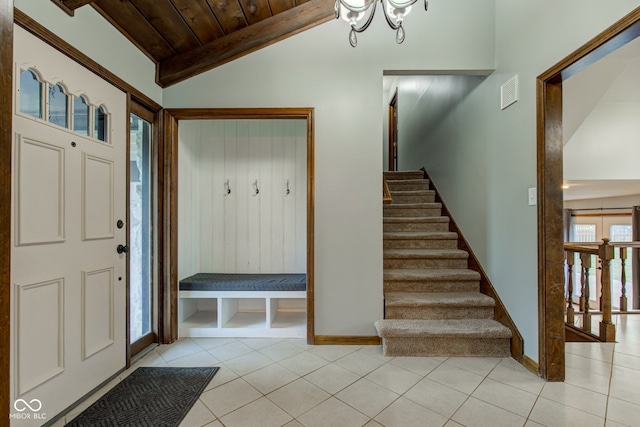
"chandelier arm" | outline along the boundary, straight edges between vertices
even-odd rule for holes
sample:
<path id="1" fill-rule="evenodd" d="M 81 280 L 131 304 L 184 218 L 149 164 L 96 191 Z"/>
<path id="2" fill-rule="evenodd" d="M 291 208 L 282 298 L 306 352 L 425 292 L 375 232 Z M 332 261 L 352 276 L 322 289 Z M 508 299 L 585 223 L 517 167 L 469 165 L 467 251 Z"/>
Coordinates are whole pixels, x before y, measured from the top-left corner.
<path id="1" fill-rule="evenodd" d="M 412 0 L 408 2 L 401 3 L 397 3 L 392 0 L 386 0 L 386 2 L 394 8 L 408 8 L 414 4 L 419 0 Z M 393 21 L 389 15 L 386 7 L 383 7 L 384 16 L 388 24 L 393 30 L 397 30 L 401 26 L 401 22 L 397 23 Z"/>
<path id="2" fill-rule="evenodd" d="M 388 4 L 389 4 L 395 8 L 407 8 L 415 4 L 418 0 L 412 0 L 408 2 L 396 2 L 392 0 L 386 0 Z"/>
<path id="3" fill-rule="evenodd" d="M 357 33 L 360 33 L 366 30 L 370 25 L 373 19 L 375 13 L 378 0 L 376 0 L 372 2 L 373 6 L 371 11 L 366 21 L 359 27 L 357 27 L 353 24 L 351 28 Z"/>
<path id="4" fill-rule="evenodd" d="M 390 16 L 389 16 L 387 11 L 386 8 L 383 7 L 383 12 L 386 20 L 388 24 L 393 30 L 397 30 L 401 25 L 401 22 L 397 24 L 391 20 Z"/>
<path id="5" fill-rule="evenodd" d="M 343 7 L 348 10 L 355 13 L 362 13 L 367 11 L 372 4 L 374 5 L 374 9 L 378 1 L 382 1 L 380 0 L 367 0 L 363 6 L 353 6 L 349 4 L 344 0 L 337 0 L 337 4 L 338 3 Z"/>

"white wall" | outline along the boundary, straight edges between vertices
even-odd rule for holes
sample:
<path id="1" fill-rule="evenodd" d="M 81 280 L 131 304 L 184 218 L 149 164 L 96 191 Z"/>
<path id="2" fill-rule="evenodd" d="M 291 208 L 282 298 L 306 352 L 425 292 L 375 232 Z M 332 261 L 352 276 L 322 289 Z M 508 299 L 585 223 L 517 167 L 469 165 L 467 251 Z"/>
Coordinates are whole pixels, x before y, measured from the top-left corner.
<path id="1" fill-rule="evenodd" d="M 457 69 L 485 69 L 494 67 L 494 0 L 432 0 L 428 14 L 418 6 L 406 20 L 406 41 L 400 46 L 394 42 L 394 33 L 387 27 L 382 15 L 376 16 L 370 28 L 359 36 L 359 45 L 355 50 L 348 43 L 348 23 L 334 20 L 164 90 L 164 104 L 166 108 L 195 107 L 315 107 L 315 292 L 316 335 L 375 335 L 374 321 L 382 317 L 382 214 L 380 175 L 383 167 L 380 143 L 382 135 L 382 76 L 384 70 Z"/>
<path id="2" fill-rule="evenodd" d="M 155 82 L 155 65 L 149 59 L 106 20 L 89 5 L 76 9 L 74 17 L 70 17 L 50 0 L 14 0 L 15 7 L 19 9 L 61 38 L 158 103 L 162 104 L 162 90 Z"/>
<path id="3" fill-rule="evenodd" d="M 628 0 L 604 3 L 591 0 L 524 0 L 516 2 L 509 0 L 496 0 L 496 71 L 457 106 L 439 126 L 426 132 L 413 152 L 414 160 L 405 167 L 418 167 L 425 164 L 462 230 L 524 337 L 526 354 L 534 360 L 538 359 L 537 282 L 537 207 L 527 205 L 527 188 L 536 186 L 536 77 L 640 4 L 637 0 Z M 519 101 L 502 112 L 499 107 L 500 85 L 515 75 L 519 75 L 520 85 Z M 422 113 L 419 106 L 415 111 L 418 116 Z"/>
<path id="4" fill-rule="evenodd" d="M 640 179 L 640 168 L 637 163 L 640 158 L 640 102 L 600 102 L 587 117 L 564 148 L 564 180 L 585 180 Z"/>
<path id="5" fill-rule="evenodd" d="M 230 273 L 306 273 L 306 225 L 307 201 L 306 120 L 200 120 L 180 122 L 179 129 L 178 231 L 179 249 L 179 279 L 201 272 Z"/>
<path id="6" fill-rule="evenodd" d="M 640 179 L 640 169 L 637 165 L 637 160 L 640 156 L 640 89 L 639 81 L 640 69 L 640 40 L 637 39 L 602 60 L 567 80 L 563 88 L 563 102 L 570 108 L 574 108 L 581 113 L 576 117 L 563 107 L 563 126 L 565 116 L 572 125 L 573 133 L 565 135 L 564 164 L 564 180 L 587 180 Z M 590 99 L 591 93 L 599 98 Z M 579 124 L 575 123 L 581 118 Z"/>

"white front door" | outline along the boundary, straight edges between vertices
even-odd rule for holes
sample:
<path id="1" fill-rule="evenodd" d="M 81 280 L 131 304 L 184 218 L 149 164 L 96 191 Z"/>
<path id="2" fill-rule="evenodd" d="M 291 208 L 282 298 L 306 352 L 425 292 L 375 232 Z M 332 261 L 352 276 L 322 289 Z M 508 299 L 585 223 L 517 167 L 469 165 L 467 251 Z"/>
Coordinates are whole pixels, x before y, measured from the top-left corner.
<path id="1" fill-rule="evenodd" d="M 12 390 L 12 425 L 42 425 L 126 366 L 126 254 L 117 254 L 116 247 L 126 243 L 126 226 L 118 227 L 118 220 L 126 220 L 126 178 L 127 120 L 126 95 L 47 45 L 16 26 L 15 72 L 16 98 L 14 111 L 13 182 L 13 218 L 11 282 L 12 290 Z M 21 72 L 28 69 L 42 82 L 41 101 L 42 111 L 25 103 L 34 101 L 20 87 Z M 67 112 L 77 120 L 59 118 L 61 93 L 53 95 L 56 84 L 67 92 Z M 83 112 L 81 103 L 73 104 L 80 96 L 89 108 Z"/>

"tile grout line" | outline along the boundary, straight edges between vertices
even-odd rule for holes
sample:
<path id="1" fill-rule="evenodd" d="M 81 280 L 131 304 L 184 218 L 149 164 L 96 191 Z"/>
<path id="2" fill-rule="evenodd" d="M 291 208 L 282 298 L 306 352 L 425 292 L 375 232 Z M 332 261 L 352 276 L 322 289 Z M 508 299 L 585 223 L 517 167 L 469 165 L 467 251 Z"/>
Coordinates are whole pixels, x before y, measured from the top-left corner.
<path id="1" fill-rule="evenodd" d="M 607 423 L 607 420 L 609 404 L 612 384 L 613 376 L 613 372 L 615 356 L 615 348 L 616 344 L 614 342 L 613 346 L 613 350 L 612 354 L 611 365 L 609 375 L 609 382 L 607 392 L 605 409 L 604 420 L 604 424 L 606 427 Z"/>

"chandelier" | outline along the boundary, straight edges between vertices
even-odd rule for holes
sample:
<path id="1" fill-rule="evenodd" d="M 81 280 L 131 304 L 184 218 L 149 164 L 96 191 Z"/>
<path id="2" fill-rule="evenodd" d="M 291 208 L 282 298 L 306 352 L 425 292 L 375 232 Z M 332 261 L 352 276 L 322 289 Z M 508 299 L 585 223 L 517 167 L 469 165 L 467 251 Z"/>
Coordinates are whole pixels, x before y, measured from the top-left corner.
<path id="1" fill-rule="evenodd" d="M 405 38 L 405 31 L 402 25 L 404 17 L 408 15 L 412 7 L 418 0 L 397 1 L 391 0 L 351 0 L 351 3 L 344 0 L 336 0 L 334 8 L 336 19 L 338 19 L 342 16 L 351 26 L 351 30 L 349 34 L 349 41 L 352 47 L 357 47 L 357 38 L 356 33 L 361 33 L 367 29 L 371 23 L 378 3 L 382 3 L 383 11 L 388 25 L 394 30 L 396 30 L 396 42 L 399 44 L 403 42 Z M 425 11 L 428 10 L 428 0 L 424 0 Z M 363 20 L 368 13 L 367 19 L 358 27 L 358 23 Z"/>

